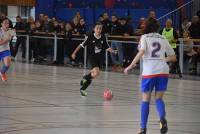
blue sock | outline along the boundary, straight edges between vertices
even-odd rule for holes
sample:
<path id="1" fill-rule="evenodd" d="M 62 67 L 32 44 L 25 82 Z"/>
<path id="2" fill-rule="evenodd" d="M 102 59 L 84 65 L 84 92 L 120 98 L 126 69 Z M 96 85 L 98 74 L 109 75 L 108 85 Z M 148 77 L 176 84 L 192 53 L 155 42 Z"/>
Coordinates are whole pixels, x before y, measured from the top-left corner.
<path id="1" fill-rule="evenodd" d="M 3 65 L 2 70 L 1 68 L 1 73 L 4 73 L 2 74 L 6 73 L 9 68 L 9 66 Z"/>
<path id="2" fill-rule="evenodd" d="M 157 99 L 155 103 L 156 103 L 157 112 L 158 112 L 160 119 L 166 118 L 165 117 L 166 114 L 165 109 L 165 105 L 163 100 L 161 99 Z"/>
<path id="3" fill-rule="evenodd" d="M 141 106 L 141 128 L 147 128 L 147 124 L 149 112 L 149 102 L 142 101 Z"/>

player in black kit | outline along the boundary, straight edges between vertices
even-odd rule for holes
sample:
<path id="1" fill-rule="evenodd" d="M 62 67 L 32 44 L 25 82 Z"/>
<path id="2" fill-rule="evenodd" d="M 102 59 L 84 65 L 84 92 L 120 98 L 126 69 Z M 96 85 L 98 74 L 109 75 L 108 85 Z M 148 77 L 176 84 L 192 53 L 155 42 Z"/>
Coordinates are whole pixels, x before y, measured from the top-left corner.
<path id="1" fill-rule="evenodd" d="M 87 95 L 86 88 L 91 84 L 92 80 L 100 75 L 100 66 L 102 65 L 101 60 L 102 62 L 102 55 L 104 51 L 108 51 L 112 53 L 116 52 L 112 49 L 110 47 L 107 41 L 105 36 L 102 33 L 102 24 L 98 22 L 97 22 L 94 27 L 94 32 L 87 36 L 86 37 L 84 41 L 76 48 L 72 54 L 72 59 L 74 59 L 76 58 L 76 54 L 80 49 L 86 47 L 87 45 L 87 50 L 88 58 L 91 64 L 92 68 L 90 72 L 87 75 L 83 76 L 83 78 L 80 83 L 81 86 L 80 91 L 82 96 L 86 96 Z"/>

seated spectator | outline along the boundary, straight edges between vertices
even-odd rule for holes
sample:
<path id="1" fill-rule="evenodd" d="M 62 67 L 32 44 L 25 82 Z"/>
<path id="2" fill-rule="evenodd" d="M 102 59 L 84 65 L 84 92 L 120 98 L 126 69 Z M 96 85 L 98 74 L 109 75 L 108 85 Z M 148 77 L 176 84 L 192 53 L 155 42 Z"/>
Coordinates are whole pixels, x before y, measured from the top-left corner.
<path id="1" fill-rule="evenodd" d="M 183 35 L 183 33 L 188 32 L 189 32 L 189 27 L 191 26 L 191 22 L 186 18 L 184 19 L 183 20 L 183 21 L 181 25 L 181 35 Z"/>
<path id="2" fill-rule="evenodd" d="M 190 39 L 189 33 L 188 32 L 184 32 L 183 35 L 183 41 L 185 46 L 184 47 L 184 55 L 185 59 L 188 59 L 189 63 L 189 73 L 193 75 L 196 75 L 197 73 L 197 67 L 198 57 L 198 53 L 193 47 L 193 41 L 191 40 Z"/>

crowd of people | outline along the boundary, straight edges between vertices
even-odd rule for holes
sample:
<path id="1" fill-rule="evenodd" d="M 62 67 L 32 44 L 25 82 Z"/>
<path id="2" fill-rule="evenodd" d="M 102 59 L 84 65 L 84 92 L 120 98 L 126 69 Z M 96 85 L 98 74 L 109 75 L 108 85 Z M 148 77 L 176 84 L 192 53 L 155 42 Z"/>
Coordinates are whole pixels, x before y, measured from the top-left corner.
<path id="1" fill-rule="evenodd" d="M 78 11 L 71 21 L 66 22 L 58 20 L 55 18 L 50 18 L 46 15 L 41 13 L 35 21 L 32 16 L 25 20 L 18 16 L 16 18 L 16 22 L 14 26 L 10 20 L 10 28 L 16 29 L 17 34 L 23 34 L 49 36 L 50 32 L 61 36 L 65 39 L 56 41 L 58 45 L 57 52 L 56 61 L 53 61 L 53 40 L 49 39 L 41 38 L 33 38 L 30 36 L 29 42 L 30 47 L 29 52 L 29 58 L 30 62 L 38 63 L 47 61 L 47 59 L 51 61 L 55 65 L 62 65 L 66 64 L 82 66 L 83 64 L 83 51 L 80 51 L 77 55 L 76 59 L 72 59 L 71 55 L 74 50 L 81 42 L 81 41 L 74 40 L 70 39 L 74 36 L 78 36 L 87 35 L 92 31 L 91 27 L 86 24 L 88 23 L 84 19 Z M 174 49 L 177 55 L 179 53 L 177 43 L 179 37 L 184 37 L 184 43 L 188 45 L 187 47 L 184 47 L 184 56 L 190 64 L 189 70 L 191 74 L 196 74 L 199 56 L 199 48 L 194 46 L 199 42 L 194 42 L 189 39 L 200 39 L 200 20 L 198 16 L 193 16 L 191 21 L 187 19 L 184 19 L 181 26 L 181 29 L 175 29 L 173 26 L 173 20 L 169 19 L 166 22 L 165 27 L 160 29 L 160 34 L 166 37 Z M 156 14 L 154 11 L 150 11 L 148 17 L 144 18 L 145 17 L 140 18 L 137 26 L 132 25 L 131 18 L 127 17 L 120 17 L 115 14 L 110 15 L 106 12 L 99 16 L 99 21 L 103 25 L 102 32 L 104 34 L 113 36 L 118 35 L 123 37 L 136 36 L 142 36 L 145 26 L 146 19 L 151 18 L 156 18 Z M 111 65 L 113 70 L 121 70 L 129 64 L 132 58 L 136 55 L 137 51 L 137 44 L 124 43 L 111 41 L 110 45 L 112 49 L 116 50 L 117 53 L 113 53 L 109 55 L 110 60 L 109 65 Z M 22 53 L 22 60 L 25 60 L 26 50 L 26 37 L 18 36 L 15 44 L 10 43 L 12 57 L 17 57 L 18 49 L 21 45 Z M 182 77 L 180 69 L 178 62 L 171 65 L 171 73 L 178 73 L 180 77 Z M 0 21 L 7 17 L 4 15 L 6 14 L 0 13 Z M 102 57 L 102 61 L 104 61 L 106 57 Z"/>

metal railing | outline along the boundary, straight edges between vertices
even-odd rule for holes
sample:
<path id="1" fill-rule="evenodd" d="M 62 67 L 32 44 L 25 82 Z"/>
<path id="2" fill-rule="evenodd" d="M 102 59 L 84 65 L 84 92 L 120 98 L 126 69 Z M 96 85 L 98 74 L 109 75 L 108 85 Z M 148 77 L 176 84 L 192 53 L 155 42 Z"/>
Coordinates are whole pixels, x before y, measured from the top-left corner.
<path id="1" fill-rule="evenodd" d="M 26 37 L 26 60 L 28 63 L 29 59 L 29 43 L 30 37 L 33 38 L 51 39 L 55 40 L 54 41 L 54 51 L 53 60 L 55 61 L 57 57 L 57 40 L 60 39 L 65 39 L 62 37 L 58 37 L 58 35 L 56 34 L 51 34 L 51 37 L 47 36 L 40 36 L 32 35 L 34 36 L 26 35 L 16 35 L 18 36 L 22 36 Z M 139 36 L 130 36 L 126 37 L 122 36 L 106 36 L 108 42 L 119 42 L 123 43 L 138 44 L 139 38 Z M 183 60 L 184 58 L 184 46 L 189 46 L 185 44 L 183 38 L 179 38 L 179 44 L 177 44 L 179 47 L 179 63 L 181 71 L 182 72 L 183 72 L 184 64 Z M 84 52 L 84 69 L 88 68 L 87 67 L 87 47 L 85 47 Z M 105 70 L 108 71 L 108 53 L 106 50 L 105 57 Z M 84 36 L 78 37 L 72 37 L 71 40 L 80 40 L 78 41 L 84 40 Z M 200 39 L 190 39 L 194 42 L 199 42 L 200 44 Z M 140 72 L 142 71 L 141 64 L 142 66 L 142 61 L 140 61 Z M 200 47 L 200 45 L 194 45 L 192 46 L 199 47 Z"/>

